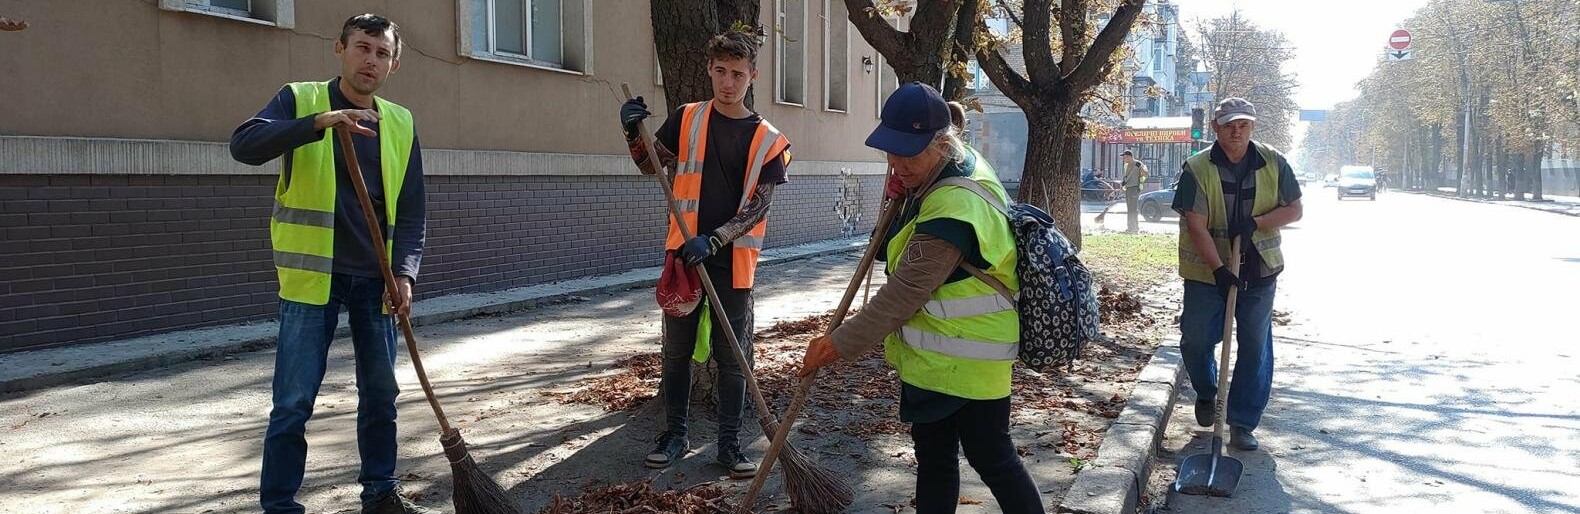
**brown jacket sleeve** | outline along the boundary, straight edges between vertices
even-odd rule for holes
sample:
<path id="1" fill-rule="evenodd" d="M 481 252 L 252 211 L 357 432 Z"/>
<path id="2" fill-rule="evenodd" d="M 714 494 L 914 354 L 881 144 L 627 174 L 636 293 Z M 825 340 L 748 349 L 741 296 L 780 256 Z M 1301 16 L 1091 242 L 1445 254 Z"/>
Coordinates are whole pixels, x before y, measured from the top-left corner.
<path id="1" fill-rule="evenodd" d="M 920 233 L 909 242 L 903 253 L 897 270 L 858 314 L 844 323 L 831 334 L 832 344 L 841 357 L 848 360 L 859 358 L 882 341 L 886 335 L 899 329 L 922 308 L 931 297 L 932 292 L 944 284 L 964 258 L 961 251 L 945 240 Z"/>

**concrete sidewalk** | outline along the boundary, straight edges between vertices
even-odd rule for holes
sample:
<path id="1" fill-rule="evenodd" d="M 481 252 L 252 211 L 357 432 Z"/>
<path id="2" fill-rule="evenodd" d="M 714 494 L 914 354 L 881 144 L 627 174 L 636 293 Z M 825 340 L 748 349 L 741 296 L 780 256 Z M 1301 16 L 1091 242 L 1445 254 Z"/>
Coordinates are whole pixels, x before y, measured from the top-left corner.
<path id="1" fill-rule="evenodd" d="M 193 360 L 219 358 L 226 355 L 273 347 L 278 332 L 277 323 L 271 321 L 180 331 L 125 340 L 0 354 L 0 393 L 27 390 L 87 380 L 109 375 L 147 370 Z M 412 323 L 417 326 L 433 324 L 485 314 L 508 312 L 564 300 L 577 296 L 652 285 L 658 280 L 660 268 L 651 267 L 616 274 L 596 276 L 493 292 L 460 294 L 420 300 L 413 305 Z M 858 237 L 767 249 L 762 254 L 762 264 L 792 261 L 864 248 L 866 237 Z M 343 313 L 336 338 L 350 335 Z"/>
<path id="2" fill-rule="evenodd" d="M 1482 203 L 1511 206 L 1571 216 L 1580 216 L 1580 197 L 1553 195 L 1545 195 L 1542 201 L 1471 197 L 1456 197 L 1454 188 L 1438 188 L 1434 190 L 1417 191 L 1407 190 L 1389 190 L 1389 192 L 1399 192 L 1428 195 L 1443 198 Z"/>

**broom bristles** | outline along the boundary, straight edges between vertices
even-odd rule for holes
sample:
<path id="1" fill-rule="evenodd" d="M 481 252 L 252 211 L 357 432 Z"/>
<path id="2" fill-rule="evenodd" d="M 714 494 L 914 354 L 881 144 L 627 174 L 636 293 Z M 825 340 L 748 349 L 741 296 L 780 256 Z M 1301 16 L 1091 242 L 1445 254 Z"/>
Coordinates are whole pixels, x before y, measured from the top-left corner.
<path id="1" fill-rule="evenodd" d="M 812 461 L 786 439 L 777 459 L 783 471 L 786 494 L 797 511 L 806 514 L 830 514 L 842 512 L 854 502 L 854 491 L 843 479 L 826 468 Z M 778 425 L 766 419 L 759 419 L 765 434 L 771 436 L 777 432 Z"/>
<path id="2" fill-rule="evenodd" d="M 499 484 L 482 471 L 469 453 L 465 442 L 458 429 L 452 428 L 450 432 L 443 434 L 440 440 L 451 466 L 454 486 L 453 503 L 456 514 L 522 514 L 515 507 Z"/>

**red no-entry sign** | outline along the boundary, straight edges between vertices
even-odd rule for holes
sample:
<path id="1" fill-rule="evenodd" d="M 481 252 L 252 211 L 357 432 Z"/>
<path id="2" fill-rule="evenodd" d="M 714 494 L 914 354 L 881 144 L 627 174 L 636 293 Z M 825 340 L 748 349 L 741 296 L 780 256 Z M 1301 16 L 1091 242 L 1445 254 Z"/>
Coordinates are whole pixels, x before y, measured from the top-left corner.
<path id="1" fill-rule="evenodd" d="M 1393 32 L 1389 39 L 1389 46 L 1396 50 L 1405 50 L 1409 48 L 1411 43 L 1411 33 L 1403 29 L 1398 29 Z"/>

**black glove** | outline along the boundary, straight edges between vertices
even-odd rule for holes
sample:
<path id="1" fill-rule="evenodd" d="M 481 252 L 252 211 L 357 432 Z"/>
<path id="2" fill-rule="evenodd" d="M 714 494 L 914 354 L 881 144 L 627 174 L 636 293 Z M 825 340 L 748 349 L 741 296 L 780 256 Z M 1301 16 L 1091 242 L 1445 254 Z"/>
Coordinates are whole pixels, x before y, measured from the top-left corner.
<path id="1" fill-rule="evenodd" d="M 1243 290 L 1246 286 L 1246 283 L 1242 279 L 1238 277 L 1225 266 L 1220 266 L 1213 271 L 1215 282 L 1222 296 L 1227 297 L 1231 285 Z"/>
<path id="2" fill-rule="evenodd" d="M 1228 234 L 1231 240 L 1237 237 L 1244 236 L 1248 238 L 1258 229 L 1258 225 L 1253 217 L 1246 217 L 1232 223 L 1228 230 Z M 1246 244 L 1243 240 L 1241 244 Z"/>
<path id="3" fill-rule="evenodd" d="M 620 116 L 621 122 L 625 135 L 628 140 L 633 140 L 638 137 L 639 132 L 638 127 L 645 119 L 651 115 L 642 97 L 638 96 L 625 102 L 621 109 Z"/>
<path id="4" fill-rule="evenodd" d="M 723 244 L 715 235 L 700 235 L 692 238 L 683 244 L 680 249 L 680 256 L 688 267 L 700 264 L 706 259 L 714 255 Z"/>

